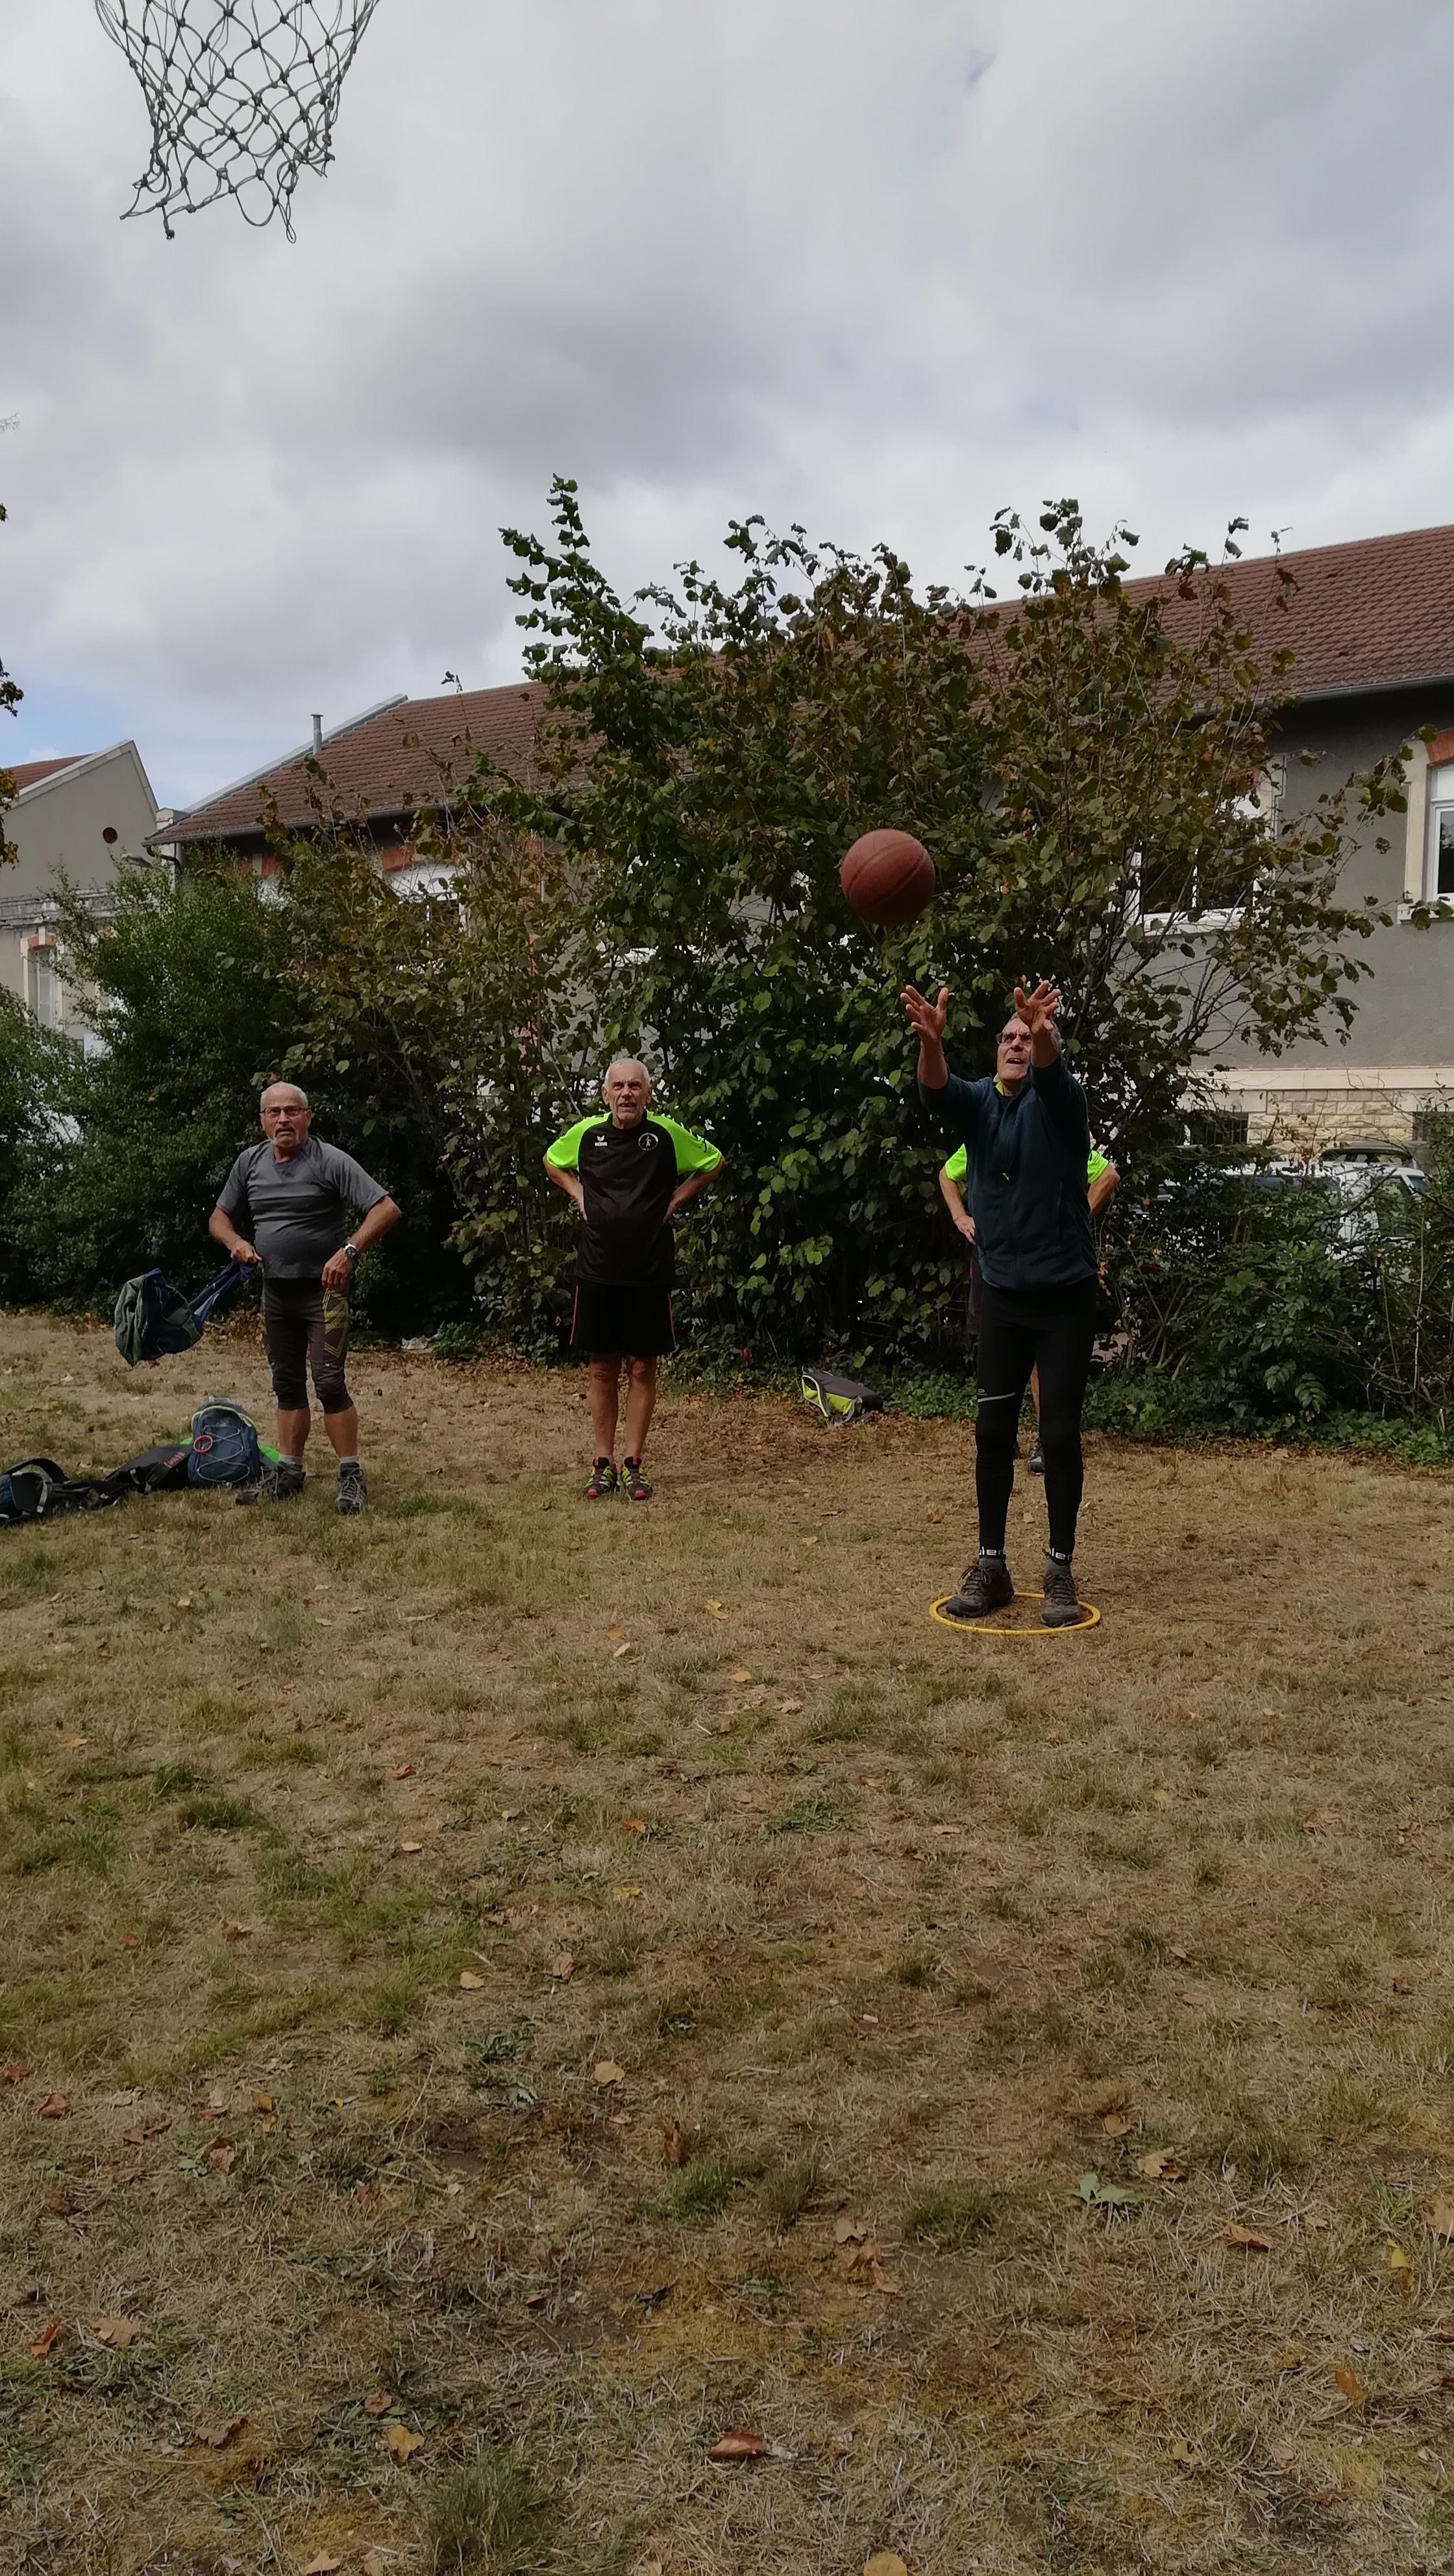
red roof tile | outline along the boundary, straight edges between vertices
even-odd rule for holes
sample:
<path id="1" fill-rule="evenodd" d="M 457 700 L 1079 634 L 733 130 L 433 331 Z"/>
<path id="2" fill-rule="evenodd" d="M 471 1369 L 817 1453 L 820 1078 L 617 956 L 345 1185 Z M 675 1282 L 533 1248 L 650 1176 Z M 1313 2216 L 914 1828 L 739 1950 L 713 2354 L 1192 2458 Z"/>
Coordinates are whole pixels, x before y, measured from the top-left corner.
<path id="1" fill-rule="evenodd" d="M 1228 583 L 1236 606 L 1263 653 L 1285 645 L 1297 656 L 1286 685 L 1301 696 L 1454 677 L 1454 524 L 1284 554 L 1279 562 L 1296 580 L 1285 610 L 1279 607 L 1278 557 L 1245 558 L 1218 571 Z M 1168 629 L 1174 634 L 1195 624 L 1196 607 L 1178 600 L 1163 577 L 1136 577 L 1125 585 L 1134 598 L 1169 593 Z"/>
<path id="2" fill-rule="evenodd" d="M 74 766 L 89 755 L 72 755 L 20 764 L 8 764 L 0 757 L 0 769 L 9 766 L 9 774 L 14 778 L 18 790 L 23 790 L 38 783 L 45 778 Z"/>
<path id="3" fill-rule="evenodd" d="M 500 688 L 404 702 L 324 744 L 320 764 L 325 780 L 318 782 L 298 760 L 226 796 L 189 810 L 152 837 L 161 843 L 259 833 L 265 797 L 275 796 L 284 825 L 306 824 L 313 816 L 315 795 L 331 791 L 348 814 L 396 815 L 441 801 L 470 774 L 477 751 L 484 751 L 522 784 L 537 780 L 533 747 L 543 698 L 539 685 L 523 682 Z"/>

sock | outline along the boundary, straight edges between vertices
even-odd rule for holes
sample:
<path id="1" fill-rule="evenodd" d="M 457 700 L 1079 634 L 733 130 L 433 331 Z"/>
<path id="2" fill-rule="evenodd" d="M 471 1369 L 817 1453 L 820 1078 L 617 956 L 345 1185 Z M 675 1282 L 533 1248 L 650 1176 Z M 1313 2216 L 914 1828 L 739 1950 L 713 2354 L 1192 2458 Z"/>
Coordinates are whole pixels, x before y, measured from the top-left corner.
<path id="1" fill-rule="evenodd" d="M 360 1462 L 356 1454 L 349 1457 L 339 1457 L 337 1462 L 340 1472 L 347 1468 L 357 1468 Z"/>
<path id="2" fill-rule="evenodd" d="M 1048 1551 L 1049 1560 L 1054 1563 L 1069 1566 L 1073 1558 L 1073 1551 L 1065 1551 L 1050 1547 Z"/>
<path id="3" fill-rule="evenodd" d="M 1005 1560 L 1005 1546 L 994 1547 L 981 1543 L 979 1549 L 979 1561 L 994 1564 L 1003 1564 Z"/>
<path id="4" fill-rule="evenodd" d="M 301 1454 L 295 1455 L 280 1453 L 279 1462 L 281 1466 L 302 1470 L 304 1462 Z"/>

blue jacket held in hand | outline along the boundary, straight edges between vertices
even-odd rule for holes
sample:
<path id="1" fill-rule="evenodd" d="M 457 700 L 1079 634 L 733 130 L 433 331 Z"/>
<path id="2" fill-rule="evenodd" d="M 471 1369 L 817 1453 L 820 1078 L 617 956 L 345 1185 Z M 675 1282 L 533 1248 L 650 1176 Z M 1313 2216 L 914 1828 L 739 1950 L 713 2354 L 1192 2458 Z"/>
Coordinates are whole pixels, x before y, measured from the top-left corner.
<path id="1" fill-rule="evenodd" d="M 967 1150 L 967 1199 L 974 1219 L 980 1268 L 987 1286 L 1025 1295 L 1070 1288 L 1096 1275 L 1098 1266 L 1086 1191 L 1089 1121 L 1083 1092 L 1058 1055 L 1048 1068 L 1031 1065 L 1019 1090 L 1012 1095 L 1001 1090 L 995 1075 L 969 1082 L 953 1074 L 939 1091 L 918 1084 L 924 1106 L 959 1136 Z"/>

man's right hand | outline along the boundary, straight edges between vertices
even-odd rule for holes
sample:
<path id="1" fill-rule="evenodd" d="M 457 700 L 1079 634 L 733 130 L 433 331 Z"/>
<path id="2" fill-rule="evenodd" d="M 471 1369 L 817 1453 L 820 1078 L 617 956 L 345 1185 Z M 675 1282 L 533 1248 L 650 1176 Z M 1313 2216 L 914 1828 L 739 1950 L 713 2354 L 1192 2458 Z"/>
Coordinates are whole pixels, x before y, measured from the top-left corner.
<path id="1" fill-rule="evenodd" d="M 256 1265 L 261 1266 L 261 1256 L 252 1244 L 239 1238 L 227 1248 L 231 1259 L 246 1266 Z"/>
<path id="2" fill-rule="evenodd" d="M 912 1027 L 921 1040 L 942 1045 L 947 1016 L 949 988 L 942 985 L 935 1002 L 931 1003 L 913 987 L 904 988 L 901 997 Z"/>

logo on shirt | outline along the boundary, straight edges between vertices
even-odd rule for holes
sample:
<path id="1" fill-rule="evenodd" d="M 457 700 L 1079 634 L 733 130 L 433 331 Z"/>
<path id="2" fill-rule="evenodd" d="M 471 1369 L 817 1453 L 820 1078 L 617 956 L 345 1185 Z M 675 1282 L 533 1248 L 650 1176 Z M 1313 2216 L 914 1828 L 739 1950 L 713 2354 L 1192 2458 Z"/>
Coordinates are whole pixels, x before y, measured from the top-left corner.
<path id="1" fill-rule="evenodd" d="M 645 1150 L 655 1150 L 659 1142 L 658 1136 L 652 1131 L 644 1128 L 638 1140 L 640 1149 Z"/>
<path id="2" fill-rule="evenodd" d="M 606 1150 L 608 1143 L 608 1134 L 604 1127 L 594 1135 L 592 1142 L 596 1150 Z"/>

